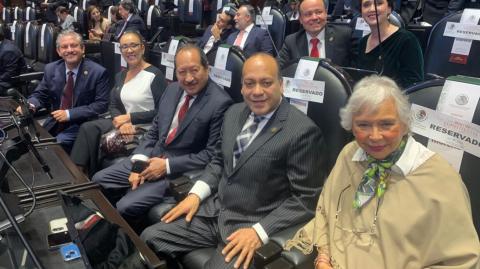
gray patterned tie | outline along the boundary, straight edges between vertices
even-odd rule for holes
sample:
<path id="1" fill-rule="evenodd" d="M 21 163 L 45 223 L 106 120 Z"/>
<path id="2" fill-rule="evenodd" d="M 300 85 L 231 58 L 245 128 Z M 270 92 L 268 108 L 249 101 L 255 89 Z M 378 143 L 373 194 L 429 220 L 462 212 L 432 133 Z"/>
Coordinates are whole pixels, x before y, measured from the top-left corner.
<path id="1" fill-rule="evenodd" d="M 236 141 L 233 152 L 234 154 L 234 167 L 236 163 L 236 162 L 240 157 L 241 155 L 246 149 L 249 144 L 249 143 L 256 131 L 258 127 L 258 124 L 266 117 L 260 116 L 254 116 L 254 119 L 247 128 L 246 128 L 237 136 Z"/>

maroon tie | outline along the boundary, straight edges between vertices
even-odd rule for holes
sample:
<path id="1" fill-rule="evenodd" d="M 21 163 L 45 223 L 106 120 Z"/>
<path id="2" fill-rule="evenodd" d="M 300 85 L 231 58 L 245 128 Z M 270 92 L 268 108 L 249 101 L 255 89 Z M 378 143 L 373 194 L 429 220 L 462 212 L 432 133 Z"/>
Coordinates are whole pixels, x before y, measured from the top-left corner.
<path id="1" fill-rule="evenodd" d="M 189 104 L 192 97 L 193 96 L 187 95 L 185 96 L 185 100 L 183 104 L 180 108 L 178 112 L 177 122 L 178 121 L 177 127 L 176 127 L 168 134 L 165 144 L 166 142 L 166 145 L 170 144 L 174 138 L 176 134 L 177 130 L 184 119 L 189 108 Z"/>
<path id="2" fill-rule="evenodd" d="M 312 38 L 310 41 L 310 42 L 312 46 L 310 53 L 310 57 L 319 58 L 320 56 L 318 49 L 319 38 Z"/>
<path id="3" fill-rule="evenodd" d="M 68 71 L 67 76 L 67 81 L 62 96 L 60 109 L 63 110 L 67 110 L 71 108 L 72 108 L 73 100 L 74 78 L 73 80 L 73 78 L 74 72 L 70 71 Z"/>

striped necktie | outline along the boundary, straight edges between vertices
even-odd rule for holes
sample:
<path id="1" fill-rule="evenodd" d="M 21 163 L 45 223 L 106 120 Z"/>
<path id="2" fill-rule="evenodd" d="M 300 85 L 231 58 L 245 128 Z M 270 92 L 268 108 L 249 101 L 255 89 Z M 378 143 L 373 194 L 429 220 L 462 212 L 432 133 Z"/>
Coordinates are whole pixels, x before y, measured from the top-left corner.
<path id="1" fill-rule="evenodd" d="M 259 124 L 265 117 L 261 116 L 254 116 L 254 120 L 242 131 L 240 133 L 237 137 L 236 140 L 233 153 L 234 153 L 234 164 L 239 159 L 241 155 L 247 148 L 251 140 L 257 129 Z"/>

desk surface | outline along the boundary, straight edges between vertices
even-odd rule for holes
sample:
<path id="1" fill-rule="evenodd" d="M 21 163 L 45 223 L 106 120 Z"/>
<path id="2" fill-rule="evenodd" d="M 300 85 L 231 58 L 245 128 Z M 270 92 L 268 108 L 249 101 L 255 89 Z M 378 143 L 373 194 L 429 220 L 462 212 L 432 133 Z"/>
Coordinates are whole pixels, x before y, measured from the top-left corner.
<path id="1" fill-rule="evenodd" d="M 34 191 L 38 194 L 38 205 L 36 210 L 46 210 L 50 207 L 54 208 L 60 205 L 55 193 L 57 189 L 64 189 L 81 192 L 82 196 L 91 200 L 106 219 L 122 227 L 134 243 L 138 249 L 153 268 L 166 268 L 166 263 L 158 258 L 139 237 L 128 224 L 119 214 L 98 189 L 82 188 L 82 184 L 88 183 L 88 180 L 84 174 L 80 172 L 70 159 L 66 152 L 58 145 L 52 145 L 39 148 L 39 153 L 44 157 L 46 162 L 52 170 L 53 180 L 48 179 L 42 171 L 38 172 L 40 167 L 35 159 L 26 154 L 12 164 L 20 171 L 23 177 L 31 181 L 32 171 L 30 167 L 33 167 L 33 172 L 36 176 Z M 13 183 L 16 180 L 9 171 L 7 177 L 10 186 L 19 188 L 13 190 L 21 199 L 20 203 L 24 208 L 28 208 L 30 204 L 30 198 L 17 182 Z M 14 107 L 10 101 L 0 100 L 1 108 Z M 51 254 L 48 250 L 38 252 L 37 255 L 42 262 L 42 255 L 47 255 Z M 48 137 L 49 135 L 41 126 L 39 129 L 42 137 Z M 22 229 L 29 229 L 21 225 L 28 225 L 29 221 L 27 220 L 20 225 Z M 31 238 L 32 241 L 41 240 L 46 241 L 42 238 Z M 43 227 L 45 230 L 49 229 L 48 225 Z M 53 213 L 51 220 L 55 218 Z M 35 216 L 35 212 L 30 216 Z"/>

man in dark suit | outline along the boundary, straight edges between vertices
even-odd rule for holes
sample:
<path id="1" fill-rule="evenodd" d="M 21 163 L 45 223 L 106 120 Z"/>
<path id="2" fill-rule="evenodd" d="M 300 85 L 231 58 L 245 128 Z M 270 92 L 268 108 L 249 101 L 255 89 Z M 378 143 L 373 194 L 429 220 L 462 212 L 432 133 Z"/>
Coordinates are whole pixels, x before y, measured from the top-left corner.
<path id="1" fill-rule="evenodd" d="M 139 15 L 135 13 L 136 8 L 134 3 L 130 0 L 123 0 L 120 4 L 118 8 L 119 13 L 122 18 L 120 21 L 115 24 L 115 39 L 120 41 L 120 38 L 126 30 L 135 31 L 139 32 L 145 39 L 146 35 L 146 28 L 145 24 L 143 20 Z"/>
<path id="2" fill-rule="evenodd" d="M 247 59 L 243 67 L 243 83 L 242 94 L 246 103 L 235 104 L 226 112 L 222 130 L 222 140 L 218 145 L 213 159 L 195 184 L 186 198 L 164 216 L 161 222 L 149 227 L 142 233 L 141 238 L 157 253 L 173 257 L 199 248 L 216 247 L 216 252 L 211 257 L 204 268 L 239 268 L 243 263 L 243 268 L 248 268 L 255 250 L 268 241 L 269 236 L 286 228 L 312 218 L 315 205 L 325 174 L 325 163 L 323 155 L 324 144 L 320 130 L 307 116 L 289 104 L 282 96 L 283 91 L 282 80 L 276 60 L 270 54 L 258 53 Z M 179 217 L 185 214 L 185 219 Z"/>
<path id="3" fill-rule="evenodd" d="M 31 108 L 34 112 L 42 108 L 52 108 L 51 116 L 45 120 L 44 127 L 54 136 L 56 136 L 58 142 L 69 152 L 77 135 L 81 123 L 90 120 L 107 111 L 110 87 L 110 83 L 106 69 L 90 60 L 83 58 L 84 54 L 84 48 L 82 37 L 70 29 L 59 33 L 56 44 L 57 46 L 57 52 L 62 59 L 48 64 L 45 66 L 43 79 L 28 99 Z M 21 112 L 18 107 L 17 111 Z"/>
<path id="4" fill-rule="evenodd" d="M 299 22 L 303 25 L 303 29 L 287 36 L 278 57 L 281 69 L 282 69 L 304 56 L 327 58 L 331 59 L 333 63 L 342 66 L 348 66 L 350 61 L 351 41 L 350 43 L 351 33 L 351 28 L 347 26 L 335 25 L 327 25 L 327 14 L 323 0 L 302 0 L 299 5 Z"/>
<path id="5" fill-rule="evenodd" d="M 227 38 L 233 31 L 235 23 L 234 20 L 235 12 L 232 7 L 227 9 L 221 12 L 218 16 L 215 24 L 209 26 L 206 30 L 201 38 L 197 42 L 197 46 L 201 48 L 205 53 L 215 48 L 220 44 L 225 43 Z"/>
<path id="6" fill-rule="evenodd" d="M 199 169 L 203 169 L 213 155 L 214 147 L 219 137 L 224 112 L 232 103 L 231 99 L 225 91 L 208 78 L 208 63 L 205 54 L 196 46 L 188 45 L 178 50 L 175 58 L 177 82 L 170 84 L 167 88 L 160 102 L 157 116 L 153 121 L 153 125 L 141 143 L 134 152 L 132 157 L 96 173 L 93 177 L 93 181 L 100 184 L 111 201 L 122 215 L 129 220 L 133 220 L 144 214 L 152 206 L 162 201 L 163 196 L 169 185 L 164 175 L 178 175 L 184 172 Z M 142 160 L 147 162 L 145 170 L 140 167 Z"/>
<path id="7" fill-rule="evenodd" d="M 255 15 L 255 10 L 252 5 L 242 5 L 238 10 L 234 18 L 236 31 L 230 34 L 227 39 L 227 44 L 239 46 L 243 50 L 244 54 L 247 58 L 253 54 L 257 52 L 265 52 L 273 55 L 273 46 L 271 40 L 268 35 L 267 31 L 258 27 L 254 25 Z"/>
<path id="8" fill-rule="evenodd" d="M 4 35 L 3 31 L 0 31 L 0 96 L 5 94 L 8 89 L 12 87 L 12 77 L 19 75 L 25 67 L 25 62 L 22 53 L 18 48 L 12 41 L 4 39 Z"/>
<path id="9" fill-rule="evenodd" d="M 59 23 L 58 22 L 58 18 L 56 13 L 56 9 L 61 6 L 68 7 L 68 1 L 66 0 L 52 0 L 44 1 L 40 0 L 40 6 L 43 10 L 44 18 L 47 22 L 51 22 L 55 24 Z"/>

